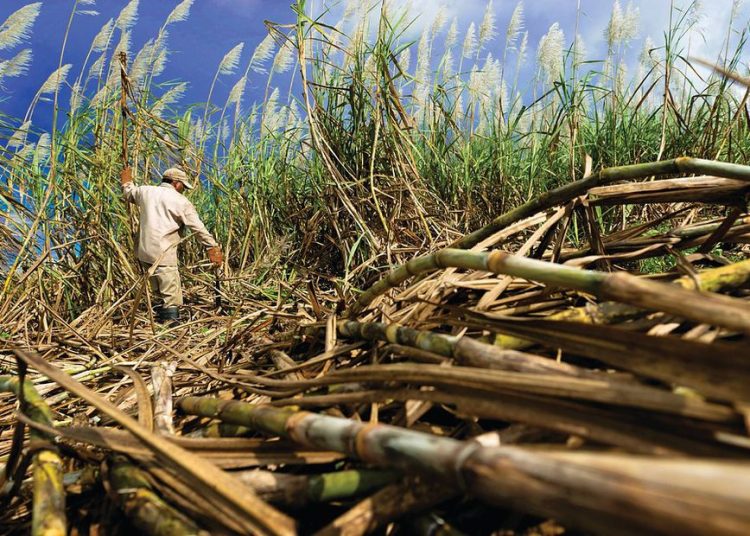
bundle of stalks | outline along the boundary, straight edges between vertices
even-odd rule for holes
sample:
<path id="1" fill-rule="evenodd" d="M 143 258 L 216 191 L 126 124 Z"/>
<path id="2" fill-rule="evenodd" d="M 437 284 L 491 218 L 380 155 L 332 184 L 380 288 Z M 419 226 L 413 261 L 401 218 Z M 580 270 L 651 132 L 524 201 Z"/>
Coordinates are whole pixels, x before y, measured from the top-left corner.
<path id="1" fill-rule="evenodd" d="M 516 132 L 524 112 L 491 112 L 476 93 L 467 111 L 451 109 L 463 101 L 460 74 L 447 73 L 429 96 L 429 57 L 413 81 L 396 57 L 400 33 L 383 6 L 375 43 L 368 43 L 370 14 L 364 13 L 348 49 L 339 42 L 346 32 L 312 18 L 298 1 L 296 26 L 272 26 L 273 39 L 284 44 L 272 71 L 286 71 L 297 53 L 306 121 L 283 135 L 267 109 L 257 139 L 249 120 L 222 143 L 210 104 L 199 127 L 186 116 L 175 126 L 163 121 L 149 79 L 124 73 L 125 99 L 137 117 L 131 125 L 105 104 L 115 90 L 104 75 L 100 98 L 72 114 L 68 127 L 57 134 L 50 164 L 29 166 L 19 154 L 0 154 L 3 240 L 12 252 L 0 304 L 0 533 L 215 534 L 558 534 L 567 533 L 747 534 L 750 529 L 750 215 L 747 211 L 750 167 L 731 162 L 744 153 L 733 140 L 748 138 L 745 106 L 717 79 L 715 104 L 695 103 L 695 123 L 686 124 L 670 94 L 661 113 L 644 110 L 655 81 L 629 115 L 618 108 L 639 94 L 606 96 L 604 124 L 587 123 L 578 105 L 590 83 L 561 75 L 560 94 L 571 84 L 571 103 L 542 98 L 529 128 L 550 136 Z M 212 278 L 190 240 L 181 251 L 187 298 L 184 323 L 170 328 L 154 323 L 146 279 L 132 253 L 134 219 L 118 201 L 112 162 L 122 135 L 140 180 L 177 160 L 206 176 L 195 201 L 229 254 L 217 309 Z M 633 150 L 630 164 L 600 134 L 624 129 L 648 132 L 651 150 Z M 496 31 L 489 15 L 472 47 L 476 56 Z M 223 59 L 216 78 L 234 70 L 238 45 Z M 477 167 L 493 180 L 479 186 L 471 179 Z M 82 145 L 91 124 L 97 141 L 93 150 Z M 267 51 L 253 57 L 246 72 L 255 71 Z M 581 147 L 597 149 L 595 169 Z M 424 54 L 439 27 L 424 33 Z M 415 83 L 413 101 L 404 97 L 404 85 Z M 522 182 L 543 170 L 541 184 Z M 673 52 L 662 69 L 672 73 Z"/>
<path id="2" fill-rule="evenodd" d="M 5 343 L 3 366 L 9 373 L 21 362 L 28 366 L 24 403 L 4 406 L 4 422 L 24 422 L 33 433 L 27 456 L 36 456 L 31 480 L 15 483 L 3 521 L 9 527 L 42 526 L 47 504 L 64 504 L 37 485 L 46 452 L 63 458 L 67 519 L 76 526 L 132 526 L 150 534 L 216 532 L 365 534 L 394 523 L 402 532 L 431 526 L 425 519 L 439 519 L 456 532 L 526 531 L 542 526 L 606 533 L 655 532 L 741 534 L 747 531 L 750 476 L 748 426 L 750 419 L 750 299 L 750 263 L 743 248 L 750 238 L 746 214 L 736 198 L 720 217 L 728 186 L 735 193 L 746 191 L 745 182 L 733 182 L 750 168 L 704 164 L 716 177 L 681 177 L 649 182 L 640 190 L 630 182 L 551 195 L 557 202 L 536 214 L 510 212 L 503 228 L 478 231 L 485 239 L 467 250 L 446 248 L 416 258 L 382 276 L 337 318 L 338 297 L 310 286 L 290 289 L 298 305 L 262 300 L 239 302 L 229 293 L 232 316 L 215 316 L 209 295 L 197 296 L 190 323 L 169 329 L 152 326 L 147 309 L 129 299 L 108 311 L 90 310 L 69 323 L 58 319 L 45 330 L 20 330 L 29 320 L 12 307 L 6 324 L 18 334 Z M 609 205 L 632 205 L 635 191 L 641 204 L 676 202 L 653 217 L 630 225 L 607 227 L 596 216 L 597 198 Z M 9 427 L 0 437 L 5 460 L 19 456 L 19 438 Z M 661 163 L 624 176 L 629 180 L 675 170 Z M 197 463 L 227 478 L 210 486 Z M 55 441 L 56 449 L 35 450 L 34 436 Z M 623 178 L 620 171 L 603 170 L 594 176 Z M 5 390 L 19 393 L 10 375 Z"/>

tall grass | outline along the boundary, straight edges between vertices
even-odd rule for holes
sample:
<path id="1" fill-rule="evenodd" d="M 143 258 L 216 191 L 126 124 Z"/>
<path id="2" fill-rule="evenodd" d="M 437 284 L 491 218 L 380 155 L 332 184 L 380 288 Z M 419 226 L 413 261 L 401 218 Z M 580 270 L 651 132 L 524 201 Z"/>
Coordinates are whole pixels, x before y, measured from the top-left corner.
<path id="1" fill-rule="evenodd" d="M 638 13 L 615 2 L 606 32 L 608 51 L 605 58 L 588 58 L 581 37 L 554 24 L 538 44 L 533 65 L 520 2 L 508 21 L 498 21 L 490 3 L 483 19 L 465 29 L 441 15 L 414 38 L 417 13 L 392 1 L 347 2 L 340 20 L 331 20 L 339 8 L 313 14 L 304 1 L 295 3 L 296 26 L 269 25 L 269 37 L 256 47 L 242 71 L 242 43 L 226 53 L 215 73 L 234 87 L 226 102 L 214 102 L 214 84 L 205 104 L 179 104 L 186 87 L 184 81 L 160 82 L 170 60 L 168 29 L 188 18 L 192 0 L 179 2 L 155 36 L 138 51 L 131 49 L 130 31 L 137 22 L 138 0 L 131 1 L 116 19 L 105 22 L 81 65 L 69 65 L 61 53 L 60 67 L 39 90 L 24 121 L 0 115 L 0 245 L 7 268 L 2 308 L 7 314 L 23 295 L 38 304 L 41 322 L 72 318 L 92 305 L 106 309 L 132 291 L 139 274 L 133 255 L 134 217 L 119 199 L 120 133 L 118 51 L 128 51 L 135 98 L 128 102 L 136 120 L 126 124 L 136 180 L 149 181 L 168 165 L 179 164 L 200 175 L 202 185 L 191 198 L 226 250 L 230 273 L 252 273 L 260 288 L 269 280 L 314 276 L 336 283 L 345 294 L 372 276 L 374 270 L 481 225 L 495 215 L 543 191 L 582 176 L 587 155 L 597 168 L 685 155 L 746 162 L 749 148 L 747 98 L 724 79 L 693 66 L 687 54 L 699 15 L 697 3 L 674 8 L 662 44 L 646 39 L 632 77 L 626 66 L 636 42 Z M 31 4 L 0 30 L 0 54 L 13 54 L 0 62 L 0 85 L 28 71 L 31 51 L 12 52 L 26 41 L 40 5 Z M 746 48 L 746 33 L 734 16 L 718 64 L 735 71 Z M 52 132 L 42 132 L 34 123 L 34 107 L 39 99 L 53 99 L 61 122 Z M 250 105 L 244 101 L 247 80 L 267 88 L 264 101 Z M 194 268 L 204 259 L 197 243 L 186 242 L 182 262 Z M 603 223 L 614 227 L 631 213 L 603 214 Z M 71 2 L 71 17 L 80 16 L 89 1 Z M 66 108 L 60 99 L 61 87 L 70 88 L 71 102 Z M 204 276 L 193 268 L 187 278 Z"/>

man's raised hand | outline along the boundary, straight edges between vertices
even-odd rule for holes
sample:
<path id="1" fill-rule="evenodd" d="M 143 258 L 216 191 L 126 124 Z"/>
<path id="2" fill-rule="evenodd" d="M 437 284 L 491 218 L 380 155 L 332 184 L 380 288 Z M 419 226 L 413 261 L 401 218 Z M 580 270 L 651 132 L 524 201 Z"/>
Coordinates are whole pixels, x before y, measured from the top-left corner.
<path id="1" fill-rule="evenodd" d="M 125 168 L 120 172 L 120 180 L 122 185 L 132 182 L 132 168 L 129 166 Z"/>
<path id="2" fill-rule="evenodd" d="M 208 249 L 207 251 L 209 259 L 214 266 L 218 268 L 223 264 L 224 257 L 221 249 L 219 246 L 215 246 Z"/>

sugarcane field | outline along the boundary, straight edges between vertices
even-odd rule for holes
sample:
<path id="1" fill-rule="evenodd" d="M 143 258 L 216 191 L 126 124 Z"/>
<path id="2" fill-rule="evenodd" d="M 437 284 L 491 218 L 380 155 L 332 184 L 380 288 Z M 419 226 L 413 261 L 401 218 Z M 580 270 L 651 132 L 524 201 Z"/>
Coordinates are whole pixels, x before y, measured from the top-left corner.
<path id="1" fill-rule="evenodd" d="M 750 4 L 739 0 L 520 0 L 1 0 L 0 19 L 0 535 L 253 535 L 382 536 L 750 535 Z"/>

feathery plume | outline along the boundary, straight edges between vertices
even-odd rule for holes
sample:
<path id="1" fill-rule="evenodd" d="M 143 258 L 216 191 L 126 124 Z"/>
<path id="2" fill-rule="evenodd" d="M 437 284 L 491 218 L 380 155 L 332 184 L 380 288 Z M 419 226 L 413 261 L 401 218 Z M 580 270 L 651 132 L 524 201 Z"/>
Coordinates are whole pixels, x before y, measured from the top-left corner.
<path id="1" fill-rule="evenodd" d="M 500 87 L 502 75 L 502 64 L 499 59 L 493 59 L 492 54 L 488 54 L 483 70 L 484 72 L 484 81 L 485 87 L 483 92 L 487 95 L 493 95 Z"/>
<path id="2" fill-rule="evenodd" d="M 409 70 L 411 62 L 411 48 L 407 47 L 402 50 L 398 57 L 398 63 L 401 69 L 406 74 Z"/>
<path id="3" fill-rule="evenodd" d="M 374 55 L 368 55 L 363 68 L 363 75 L 366 80 L 371 81 L 375 81 L 377 77 L 377 68 Z"/>
<path id="4" fill-rule="evenodd" d="M 430 58 L 430 44 L 431 30 L 429 27 L 425 27 L 420 36 L 417 49 L 417 72 L 427 70 L 429 70 Z"/>
<path id="5" fill-rule="evenodd" d="M 639 8 L 635 6 L 632 1 L 628 3 L 625 13 L 625 22 L 622 33 L 622 37 L 624 44 L 638 36 L 640 22 L 640 13 Z"/>
<path id="6" fill-rule="evenodd" d="M 149 63 L 155 52 L 153 39 L 149 39 L 137 54 L 131 66 L 130 73 L 130 77 L 136 86 L 145 80 L 149 71 Z"/>
<path id="7" fill-rule="evenodd" d="M 129 56 L 130 55 L 131 41 L 131 31 L 122 31 L 119 43 L 115 47 L 113 54 L 115 56 L 121 52 L 123 52 Z"/>
<path id="8" fill-rule="evenodd" d="M 519 1 L 512 14 L 506 33 L 506 47 L 510 49 L 514 47 L 523 29 L 523 2 Z"/>
<path id="9" fill-rule="evenodd" d="M 574 64 L 579 64 L 586 60 L 587 51 L 583 37 L 577 33 L 573 48 L 573 60 Z"/>
<path id="10" fill-rule="evenodd" d="M 477 49 L 478 45 L 476 34 L 476 28 L 474 23 L 472 22 L 469 27 L 465 36 L 463 44 L 462 52 L 462 56 L 467 59 L 472 57 L 475 53 Z"/>
<path id="11" fill-rule="evenodd" d="M 737 14 L 742 6 L 744 0 L 733 0 L 732 5 L 730 17 L 730 20 L 735 20 Z"/>
<path id="12" fill-rule="evenodd" d="M 265 107 L 269 110 L 276 110 L 278 106 L 279 97 L 280 93 L 278 88 L 274 88 L 266 103 Z"/>
<path id="13" fill-rule="evenodd" d="M 165 108 L 174 104 L 180 100 L 184 95 L 187 89 L 188 85 L 185 81 L 177 84 L 162 95 L 162 96 L 152 109 L 152 112 L 156 115 L 160 117 L 164 114 Z"/>
<path id="14" fill-rule="evenodd" d="M 193 145 L 198 145 L 202 136 L 204 129 L 203 121 L 201 118 L 197 118 L 195 122 L 191 124 L 188 134 L 188 138 Z"/>
<path id="15" fill-rule="evenodd" d="M 106 54 L 104 53 L 99 56 L 99 57 L 92 65 L 89 70 L 87 78 L 87 82 L 95 78 L 99 78 L 102 76 L 105 63 L 106 59 Z"/>
<path id="16" fill-rule="evenodd" d="M 31 35 L 31 29 L 40 12 L 41 2 L 36 2 L 22 7 L 10 15 L 0 26 L 0 50 L 3 50 L 14 47 L 20 44 Z"/>
<path id="17" fill-rule="evenodd" d="M 351 48 L 355 49 L 363 43 L 365 39 L 365 29 L 367 22 L 367 16 L 361 16 L 358 21 L 351 35 L 350 44 L 351 42 Z M 351 55 L 347 54 L 345 62 L 350 60 Z"/>
<path id="18" fill-rule="evenodd" d="M 637 36 L 639 21 L 639 10 L 630 2 L 627 6 L 625 11 L 622 10 L 619 0 L 615 0 L 609 22 L 605 31 L 605 37 L 607 41 L 609 51 L 611 54 L 618 45 L 624 45 Z"/>
<path id="19" fill-rule="evenodd" d="M 275 42 L 272 35 L 269 33 L 255 49 L 251 57 L 250 64 L 253 71 L 259 74 L 266 74 L 267 70 L 263 66 L 273 55 L 275 47 Z"/>
<path id="20" fill-rule="evenodd" d="M 228 96 L 227 105 L 234 104 L 239 104 L 243 98 L 246 87 L 247 82 L 247 78 L 243 75 L 232 88 Z"/>
<path id="21" fill-rule="evenodd" d="M 502 73 L 501 75 L 502 67 L 500 61 L 494 59 L 491 53 L 489 53 L 481 70 L 476 73 L 476 79 L 474 82 L 474 94 L 484 111 L 487 111 L 492 104 L 493 97 L 495 96 L 501 83 Z"/>
<path id="22" fill-rule="evenodd" d="M 288 130 L 288 126 L 289 122 L 288 119 L 289 115 L 288 111 L 288 107 L 283 106 L 278 109 L 276 116 L 272 117 L 273 122 L 271 130 L 275 132 L 280 130 L 284 131 Z"/>
<path id="23" fill-rule="evenodd" d="M 521 43 L 518 49 L 518 65 L 522 65 L 525 61 L 528 48 L 528 32 L 524 32 L 521 38 Z"/>
<path id="24" fill-rule="evenodd" d="M 468 92 L 470 97 L 471 101 L 476 101 L 482 93 L 483 83 L 482 76 L 482 72 L 475 63 L 472 67 L 469 77 L 467 85 Z"/>
<path id="25" fill-rule="evenodd" d="M 28 72 L 28 68 L 32 60 L 32 53 L 31 49 L 23 49 L 11 59 L 3 61 L 0 61 L 0 83 L 3 78 L 8 78 L 22 76 Z"/>
<path id="26" fill-rule="evenodd" d="M 551 82 L 557 79 L 561 73 L 563 68 L 564 34 L 557 22 L 551 25 L 547 33 L 540 40 L 537 52 L 537 60 L 540 68 L 546 75 L 547 81 Z"/>
<path id="27" fill-rule="evenodd" d="M 292 66 L 294 62 L 294 49 L 289 41 L 285 41 L 275 56 L 272 68 L 273 72 L 278 73 L 283 73 L 289 70 Z"/>
<path id="28" fill-rule="evenodd" d="M 418 84 L 429 84 L 430 64 L 430 29 L 426 27 L 423 31 L 419 41 L 417 52 L 417 62 L 415 75 Z"/>
<path id="29" fill-rule="evenodd" d="M 530 105 L 525 111 L 516 113 L 519 115 L 517 125 L 517 132 L 522 133 L 530 133 L 532 129 L 533 125 L 533 117 L 536 112 L 533 105 Z M 520 103 L 520 95 L 516 96 L 518 97 Z"/>
<path id="30" fill-rule="evenodd" d="M 482 48 L 496 36 L 496 17 L 493 5 L 493 1 L 489 0 L 485 10 L 484 16 L 479 28 L 479 48 Z"/>
<path id="31" fill-rule="evenodd" d="M 222 145 L 226 146 L 227 141 L 230 135 L 230 129 L 229 124 L 226 118 L 223 119 L 219 127 L 219 140 Z"/>
<path id="32" fill-rule="evenodd" d="M 640 63 L 647 69 L 652 69 L 657 67 L 660 61 L 660 59 L 654 42 L 650 36 L 647 36 L 644 41 L 642 49 L 639 58 Z"/>
<path id="33" fill-rule="evenodd" d="M 228 52 L 222 59 L 219 65 L 218 71 L 220 75 L 230 75 L 234 73 L 238 66 L 241 55 L 244 47 L 244 43 L 239 43 Z"/>
<path id="34" fill-rule="evenodd" d="M 508 118 L 515 118 L 521 111 L 523 103 L 522 98 L 520 92 L 516 92 L 516 93 L 513 97 L 512 102 L 510 102 L 510 106 L 505 106 L 508 111 Z"/>
<path id="35" fill-rule="evenodd" d="M 623 22 L 623 15 L 619 0 L 615 0 L 613 4 L 612 10 L 608 24 L 605 30 L 605 37 L 610 51 L 613 50 L 618 40 L 618 35 Z"/>
<path id="36" fill-rule="evenodd" d="M 185 21 L 189 16 L 192 5 L 195 0 L 184 0 L 175 7 L 169 15 L 164 25 L 167 26 L 171 24 Z"/>
<path id="37" fill-rule="evenodd" d="M 48 78 L 40 88 L 38 92 L 41 95 L 55 93 L 65 82 L 68 74 L 72 66 L 71 64 L 66 64 L 54 71 Z"/>
<path id="38" fill-rule="evenodd" d="M 447 49 L 445 53 L 442 60 L 442 70 L 441 75 L 443 80 L 448 80 L 453 76 L 454 62 L 454 58 L 452 49 Z"/>
<path id="39" fill-rule="evenodd" d="M 434 38 L 437 34 L 441 32 L 445 26 L 447 22 L 447 13 L 445 5 L 441 5 L 438 10 L 431 26 L 431 33 Z"/>
<path id="40" fill-rule="evenodd" d="M 614 83 L 614 88 L 616 93 L 620 95 L 624 94 L 625 89 L 627 84 L 627 66 L 624 60 L 621 60 L 618 66 Z"/>
<path id="41" fill-rule="evenodd" d="M 154 46 L 154 54 L 152 55 L 151 68 L 151 75 L 153 79 L 161 75 L 164 71 L 166 67 L 169 51 L 160 39 L 157 39 Z"/>
<path id="42" fill-rule="evenodd" d="M 413 6 L 413 0 L 384 0 L 383 3 L 385 11 L 391 20 L 396 20 L 410 18 Z M 399 11 L 395 11 L 398 7 Z"/>
<path id="43" fill-rule="evenodd" d="M 292 101 L 288 108 L 288 122 L 290 126 L 289 130 L 292 132 L 296 132 L 298 136 L 298 140 L 301 139 L 302 133 L 305 127 L 305 123 L 303 119 L 296 101 Z"/>
<path id="44" fill-rule="evenodd" d="M 348 0 L 346 4 L 342 18 L 342 21 L 349 21 L 353 16 L 359 8 L 360 6 L 359 0 Z"/>
<path id="45" fill-rule="evenodd" d="M 31 127 L 31 121 L 26 121 L 17 129 L 14 132 L 7 142 L 7 148 L 20 148 L 26 144 L 26 139 Z"/>
<path id="46" fill-rule="evenodd" d="M 254 103 L 251 109 L 247 123 L 247 127 L 250 128 L 254 127 L 258 120 L 259 114 L 259 107 L 258 103 Z"/>
<path id="47" fill-rule="evenodd" d="M 457 17 L 454 17 L 446 35 L 445 42 L 445 49 L 448 50 L 452 49 L 457 43 L 459 34 L 458 27 L 458 22 Z"/>
<path id="48" fill-rule="evenodd" d="M 37 142 L 35 151 L 34 156 L 34 161 L 38 164 L 42 164 L 48 159 L 50 155 L 51 143 L 51 139 L 49 133 L 44 132 L 40 136 Z"/>
<path id="49" fill-rule="evenodd" d="M 137 22 L 138 14 L 139 0 L 131 0 L 127 6 L 121 11 L 116 20 L 115 25 L 118 28 L 123 32 L 130 29 Z"/>
<path id="50" fill-rule="evenodd" d="M 70 109 L 70 116 L 75 115 L 80 107 L 82 101 L 83 95 L 81 91 L 81 86 L 79 82 L 75 82 L 71 90 L 70 101 L 69 105 Z"/>
<path id="51" fill-rule="evenodd" d="M 251 139 L 249 128 L 245 122 L 241 122 L 236 125 L 237 134 L 236 139 L 233 143 L 241 147 L 247 147 Z"/>
<path id="52" fill-rule="evenodd" d="M 262 130 L 270 132 L 274 132 L 277 128 L 278 111 L 279 89 L 275 88 L 269 97 L 264 107 L 264 114 L 262 120 Z"/>
<path id="53" fill-rule="evenodd" d="M 21 161 L 27 163 L 33 156 L 35 148 L 35 144 L 31 143 L 32 144 L 25 145 L 18 150 L 13 157 L 14 161 Z M 25 194 L 24 192 L 20 192 L 22 198 Z"/>
<path id="54" fill-rule="evenodd" d="M 333 28 L 327 37 L 326 42 L 325 48 L 329 57 L 332 55 L 337 54 L 343 38 L 345 34 L 344 29 L 344 25 L 342 21 L 339 21 Z"/>
<path id="55" fill-rule="evenodd" d="M 688 13 L 686 19 L 688 26 L 694 26 L 699 25 L 704 15 L 703 10 L 703 3 L 699 0 L 694 0 L 688 9 Z"/>
<path id="56" fill-rule="evenodd" d="M 94 39 L 91 46 L 91 52 L 94 53 L 101 52 L 107 49 L 109 45 L 114 29 L 114 20 L 110 18 L 104 25 Z"/>
<path id="57" fill-rule="evenodd" d="M 464 99 L 463 92 L 459 91 L 454 103 L 451 113 L 452 118 L 456 123 L 463 117 L 465 113 L 464 108 Z"/>

